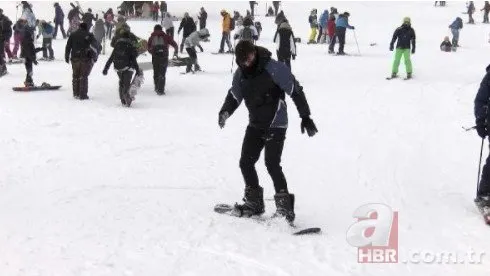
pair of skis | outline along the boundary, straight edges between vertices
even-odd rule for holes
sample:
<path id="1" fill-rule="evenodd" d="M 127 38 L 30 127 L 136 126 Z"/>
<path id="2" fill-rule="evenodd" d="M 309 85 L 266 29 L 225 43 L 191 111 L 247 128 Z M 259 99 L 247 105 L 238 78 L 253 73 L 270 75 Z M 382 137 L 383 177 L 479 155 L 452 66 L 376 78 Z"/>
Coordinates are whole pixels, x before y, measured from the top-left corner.
<path id="1" fill-rule="evenodd" d="M 304 235 L 317 234 L 321 233 L 321 228 L 315 227 L 305 228 L 301 228 L 296 225 L 293 223 L 289 223 L 289 225 L 293 231 L 291 235 L 299 236 Z M 229 204 L 218 204 L 214 207 L 214 211 L 220 214 L 223 214 L 235 217 L 240 217 L 238 216 L 234 206 Z M 273 217 L 253 216 L 248 218 L 260 223 L 265 223 L 272 222 Z"/>

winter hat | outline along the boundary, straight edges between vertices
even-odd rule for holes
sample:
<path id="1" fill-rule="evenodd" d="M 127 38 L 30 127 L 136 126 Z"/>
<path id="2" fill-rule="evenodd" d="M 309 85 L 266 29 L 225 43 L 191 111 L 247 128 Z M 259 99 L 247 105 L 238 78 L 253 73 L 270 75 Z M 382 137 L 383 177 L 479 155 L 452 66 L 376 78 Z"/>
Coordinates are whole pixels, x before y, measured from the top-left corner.
<path id="1" fill-rule="evenodd" d="M 154 26 L 154 31 L 162 31 L 162 26 L 158 24 Z"/>
<path id="2" fill-rule="evenodd" d="M 242 40 L 236 45 L 235 50 L 235 55 L 237 63 L 240 64 L 244 62 L 248 59 L 248 57 L 250 54 L 255 52 L 255 48 L 254 44 L 250 41 L 246 40 Z"/>
<path id="3" fill-rule="evenodd" d="M 88 8 L 88 12 L 91 13 L 92 11 L 92 9 L 90 8 Z"/>
<path id="4" fill-rule="evenodd" d="M 3 14 L 3 9 L 0 8 L 0 14 Z"/>
<path id="5" fill-rule="evenodd" d="M 411 21 L 410 17 L 404 17 L 403 19 L 403 23 L 407 23 L 410 24 L 411 22 Z"/>
<path id="6" fill-rule="evenodd" d="M 83 30 L 86 30 L 87 32 L 88 28 L 88 27 L 86 23 L 80 23 L 79 28 Z"/>

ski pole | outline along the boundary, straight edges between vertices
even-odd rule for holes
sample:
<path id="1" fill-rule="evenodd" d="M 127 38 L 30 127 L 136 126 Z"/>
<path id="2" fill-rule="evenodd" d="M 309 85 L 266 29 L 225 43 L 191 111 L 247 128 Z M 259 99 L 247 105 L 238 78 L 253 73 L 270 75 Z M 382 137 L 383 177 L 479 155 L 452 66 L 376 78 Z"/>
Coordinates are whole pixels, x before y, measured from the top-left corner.
<path id="1" fill-rule="evenodd" d="M 483 149 L 485 138 L 482 138 L 481 148 L 480 152 L 479 163 L 478 174 L 477 178 L 477 182 L 476 197 L 480 196 L 479 195 L 480 185 L 480 182 L 481 167 L 482 159 Z"/>
<path id="2" fill-rule="evenodd" d="M 234 61 L 234 56 L 236 55 L 232 54 L 231 63 L 231 73 L 233 76 Z M 234 40 L 233 46 L 233 50 L 235 50 L 236 44 L 236 40 Z"/>
<path id="3" fill-rule="evenodd" d="M 354 29 L 353 31 L 354 35 L 356 44 L 357 46 L 359 56 L 360 54 L 361 56 L 361 54 L 358 43 L 356 33 Z"/>

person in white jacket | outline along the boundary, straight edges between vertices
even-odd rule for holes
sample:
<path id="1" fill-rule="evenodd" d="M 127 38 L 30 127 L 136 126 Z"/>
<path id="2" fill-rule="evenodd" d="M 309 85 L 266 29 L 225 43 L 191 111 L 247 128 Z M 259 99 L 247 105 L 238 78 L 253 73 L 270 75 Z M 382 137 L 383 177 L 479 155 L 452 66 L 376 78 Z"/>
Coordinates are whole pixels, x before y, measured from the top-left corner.
<path id="1" fill-rule="evenodd" d="M 188 54 L 190 58 L 190 60 L 188 64 L 187 63 L 186 73 L 192 72 L 192 65 L 194 65 L 194 71 L 201 71 L 201 69 L 198 63 L 197 58 L 197 53 L 195 49 L 196 46 L 199 47 L 201 52 L 203 52 L 203 49 L 201 45 L 200 46 L 200 41 L 202 41 L 209 37 L 209 31 L 205 28 L 198 31 L 195 31 L 188 36 L 185 40 L 184 45 Z"/>
<path id="2" fill-rule="evenodd" d="M 166 34 L 170 35 L 173 39 L 174 37 L 174 27 L 171 15 L 169 14 L 171 13 L 165 12 L 163 16 L 161 22 L 161 24 Z"/>

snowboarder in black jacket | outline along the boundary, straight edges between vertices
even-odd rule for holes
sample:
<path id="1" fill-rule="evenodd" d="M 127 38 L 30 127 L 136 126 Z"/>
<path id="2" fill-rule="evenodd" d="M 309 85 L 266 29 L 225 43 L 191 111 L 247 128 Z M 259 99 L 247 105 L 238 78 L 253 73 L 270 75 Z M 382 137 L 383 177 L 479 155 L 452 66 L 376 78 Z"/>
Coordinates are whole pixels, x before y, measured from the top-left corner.
<path id="1" fill-rule="evenodd" d="M 183 28 L 183 37 L 180 46 L 180 53 L 184 52 L 183 51 L 185 39 L 192 33 L 196 30 L 196 26 L 194 21 L 192 17 L 190 17 L 188 12 L 185 12 L 184 17 L 182 20 L 178 29 L 178 33 L 179 35 L 181 31 Z"/>
<path id="2" fill-rule="evenodd" d="M 90 7 L 87 12 L 82 16 L 82 22 L 86 23 L 88 30 L 90 31 L 93 25 L 93 22 L 97 21 L 98 17 L 98 13 L 95 17 L 92 13 L 92 9 Z"/>
<path id="3" fill-rule="evenodd" d="M 242 147 L 240 166 L 245 182 L 244 204 L 235 204 L 236 213 L 243 216 L 259 215 L 264 212 L 263 187 L 260 187 L 255 165 L 260 156 L 260 152 L 265 148 L 265 161 L 267 169 L 272 178 L 276 193 L 274 197 L 277 209 L 275 216 L 282 216 L 292 223 L 294 219 L 294 195 L 289 193 L 285 177 L 280 164 L 288 123 L 288 119 L 285 98 L 286 93 L 290 96 L 295 104 L 302 119 L 301 126 L 301 132 L 307 131 L 310 137 L 317 133 L 317 129 L 310 116 L 310 110 L 303 89 L 285 64 L 272 59 L 271 54 L 267 49 L 253 45 L 251 41 L 240 41 L 235 48 L 236 61 L 239 66 L 234 75 L 232 85 L 228 92 L 224 103 L 219 113 L 219 126 L 223 128 L 227 119 L 233 114 L 243 100 L 249 112 L 249 121 Z"/>
<path id="4" fill-rule="evenodd" d="M 479 136 L 484 139 L 489 136 L 490 124 L 489 126 L 490 118 L 490 111 L 488 110 L 490 103 L 490 64 L 486 69 L 486 74 L 482 80 L 474 102 L 474 113 L 476 121 L 476 130 Z M 481 203 L 486 206 L 490 206 L 490 155 L 486 158 L 486 162 L 483 167 L 480 181 L 477 192 L 477 198 L 474 200 L 478 203 Z"/>
<path id="5" fill-rule="evenodd" d="M 34 34 L 35 28 L 31 28 L 26 21 L 22 21 L 23 25 L 21 32 L 22 36 L 21 45 L 21 56 L 25 57 L 26 78 L 24 83 L 26 87 L 31 87 L 35 85 L 32 78 L 33 74 L 33 64 L 37 65 L 38 63 L 36 59 L 36 53 L 43 50 L 43 48 L 35 48 L 34 43 Z"/>
<path id="6" fill-rule="evenodd" d="M 410 57 L 410 52 L 415 55 L 416 41 L 415 30 L 411 26 L 411 21 L 409 17 L 405 17 L 403 20 L 403 24 L 395 30 L 390 45 L 390 51 L 393 51 L 395 47 L 394 48 L 395 41 L 397 41 L 394 62 L 393 62 L 391 78 L 397 78 L 398 70 L 402 56 L 404 57 L 404 61 L 407 75 L 407 79 L 412 78 L 412 65 Z"/>
<path id="7" fill-rule="evenodd" d="M 88 94 L 88 76 L 90 75 L 94 62 L 91 49 L 91 45 L 96 41 L 92 33 L 88 32 L 88 27 L 86 23 L 81 23 L 78 30 L 72 33 L 68 39 L 65 50 L 65 59 L 66 63 L 70 63 L 70 56 L 71 54 L 71 59 L 73 74 L 72 84 L 73 86 L 73 95 L 75 99 L 85 100 L 89 99 Z"/>
<path id="8" fill-rule="evenodd" d="M 274 41 L 277 46 L 277 57 L 278 61 L 283 62 L 291 69 L 291 56 L 294 61 L 296 57 L 296 47 L 294 35 L 292 29 L 287 20 L 281 23 L 274 37 Z"/>
<path id="9" fill-rule="evenodd" d="M 205 7 L 201 7 L 199 17 L 198 15 L 199 23 L 199 29 L 201 30 L 205 28 L 206 28 L 206 23 L 208 15 L 204 8 Z"/>
<path id="10" fill-rule="evenodd" d="M 139 67 L 136 59 L 138 55 L 137 50 L 130 37 L 130 31 L 123 31 L 119 39 L 116 41 L 114 49 L 103 70 L 103 75 L 107 75 L 110 65 L 114 62 L 114 68 L 117 72 L 119 79 L 119 96 L 122 104 L 128 107 L 131 105 L 133 99 L 129 92 L 133 75 L 133 71 L 136 71 L 136 76 L 142 74 Z"/>
<path id="11" fill-rule="evenodd" d="M 1 45 L 0 52 L 0 77 L 6 74 L 7 74 L 6 62 L 5 61 L 4 47 L 5 43 L 10 43 L 10 39 L 12 35 L 12 23 L 8 17 L 3 14 L 3 10 L 1 8 L 0 11 L 0 47 Z"/>

